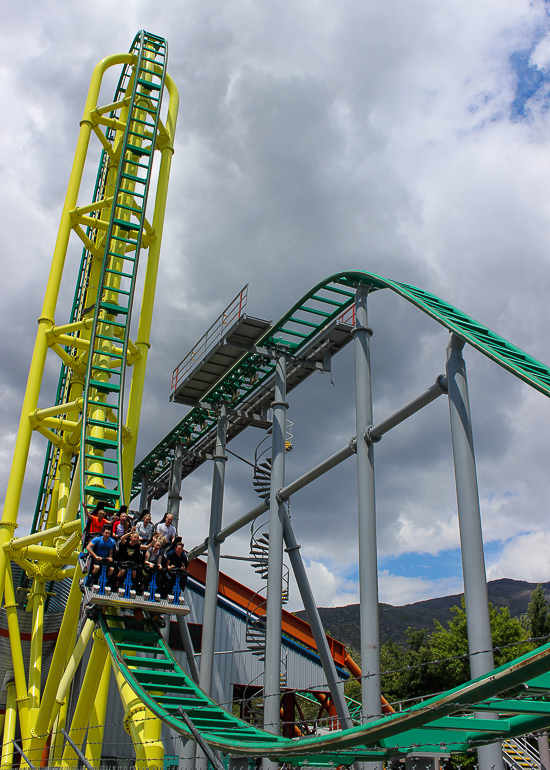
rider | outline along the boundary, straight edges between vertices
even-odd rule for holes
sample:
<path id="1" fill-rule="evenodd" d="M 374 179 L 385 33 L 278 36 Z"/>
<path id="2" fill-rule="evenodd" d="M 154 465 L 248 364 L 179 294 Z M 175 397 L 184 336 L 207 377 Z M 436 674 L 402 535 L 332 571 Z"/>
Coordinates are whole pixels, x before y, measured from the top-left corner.
<path id="1" fill-rule="evenodd" d="M 121 565 L 125 562 L 132 562 L 138 566 L 132 569 L 132 580 L 137 593 L 140 594 L 142 590 L 141 586 L 144 558 L 143 550 L 147 546 L 142 546 L 138 533 L 133 529 L 121 537 L 118 547 L 116 558 L 119 568 L 116 585 L 117 589 L 122 583 L 126 575 L 127 569 Z"/>
<path id="2" fill-rule="evenodd" d="M 171 513 L 167 513 L 164 518 L 164 520 L 158 523 L 156 529 L 157 532 L 168 541 L 172 541 L 177 533 L 176 529 L 173 525 L 173 516 Z"/>
<path id="3" fill-rule="evenodd" d="M 144 571 L 145 575 L 144 584 L 144 590 L 148 590 L 153 574 L 156 574 L 156 588 L 160 594 L 164 590 L 165 574 L 164 557 L 162 543 L 160 537 L 156 537 L 149 546 L 145 554 Z"/>
<path id="4" fill-rule="evenodd" d="M 95 561 L 90 572 L 89 579 L 91 584 L 93 575 L 98 574 L 102 566 L 100 562 L 104 559 L 113 564 L 113 553 L 115 546 L 115 541 L 112 537 L 112 530 L 110 525 L 104 525 L 101 536 L 97 536 L 91 540 L 87 546 L 87 550 L 90 554 L 93 561 Z M 114 566 L 109 565 L 107 571 L 107 576 L 111 577 L 114 571 Z"/>
<path id="5" fill-rule="evenodd" d="M 88 520 L 87 535 L 87 541 L 88 541 L 101 534 L 105 525 L 109 523 L 109 520 L 105 511 L 105 502 L 99 502 L 92 511 L 88 511 L 88 507 L 84 506 L 85 513 Z"/>
<path id="6" fill-rule="evenodd" d="M 175 547 L 174 551 L 171 551 L 167 559 L 167 577 L 173 592 L 177 574 L 180 570 L 184 570 L 184 574 L 180 574 L 180 590 L 182 593 L 185 588 L 187 580 L 188 557 L 184 549 L 184 544 L 180 542 Z"/>
<path id="7" fill-rule="evenodd" d="M 150 511 L 144 509 L 142 519 L 138 522 L 136 526 L 136 530 L 138 533 L 142 544 L 146 543 L 150 543 L 153 535 L 154 529 L 154 525 L 152 524 Z"/>
<path id="8" fill-rule="evenodd" d="M 131 523 L 127 511 L 127 506 L 124 505 L 120 507 L 118 515 L 113 522 L 113 536 L 116 540 L 120 540 L 122 536 L 128 534 L 131 529 Z"/>

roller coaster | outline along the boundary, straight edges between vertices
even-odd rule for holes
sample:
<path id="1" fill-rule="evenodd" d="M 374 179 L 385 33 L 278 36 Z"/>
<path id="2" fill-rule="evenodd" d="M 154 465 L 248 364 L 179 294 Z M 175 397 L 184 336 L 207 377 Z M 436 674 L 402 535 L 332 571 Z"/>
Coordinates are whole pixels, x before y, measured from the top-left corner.
<path id="1" fill-rule="evenodd" d="M 200 385 L 176 369 L 172 399 L 192 406 L 184 418 L 136 467 L 135 459 L 163 225 L 178 108 L 178 91 L 167 70 L 167 42 L 142 30 L 127 53 L 106 57 L 95 68 L 86 102 L 29 373 L 0 530 L 0 592 L 4 599 L 1 622 L 9 629 L 9 652 L 2 661 L 5 703 L 1 768 L 12 768 L 16 743 L 22 766 L 74 767 L 80 761 L 99 768 L 110 675 L 114 673 L 139 768 L 163 767 L 162 723 L 199 747 L 217 768 L 222 756 L 263 758 L 269 767 L 275 764 L 332 766 L 385 761 L 439 747 L 448 752 L 491 749 L 496 742 L 547 728 L 550 724 L 550 643 L 494 670 L 485 616 L 487 601 L 463 348 L 466 343 L 531 387 L 550 396 L 550 368 L 441 299 L 419 288 L 358 270 L 336 273 L 317 285 L 274 324 L 246 319 L 239 309 L 231 345 L 234 357 L 218 369 L 206 355 Z M 159 612 L 186 612 L 178 597 L 167 608 L 151 594 L 141 613 L 124 614 L 134 598 L 91 589 L 81 595 L 83 507 L 102 502 L 116 511 L 140 494 L 145 501 L 166 492 L 168 476 L 179 458 L 179 478 L 210 458 L 216 468 L 209 538 L 190 551 L 191 560 L 208 551 L 205 609 L 215 627 L 220 545 L 233 533 L 269 510 L 268 594 L 263 613 L 265 624 L 264 729 L 257 728 L 211 698 L 213 636 L 204 640 L 199 682 L 183 669 L 165 641 L 158 620 Z M 375 443 L 389 430 L 443 394 L 449 398 L 461 534 L 467 543 L 465 582 L 472 675 L 471 682 L 396 713 L 381 712 L 373 456 Z M 350 718 L 284 503 L 292 494 L 351 456 L 357 455 L 363 684 L 362 716 L 357 724 Z M 391 290 L 451 332 L 446 372 L 427 391 L 381 423 L 373 423 L 367 302 L 370 292 Z M 285 487 L 286 394 L 316 371 L 329 369 L 331 357 L 350 341 L 355 349 L 357 433 L 342 450 Z M 280 735 L 280 673 L 282 548 L 289 552 L 337 711 L 340 730 L 293 739 Z M 231 526 L 221 529 L 225 443 L 253 423 L 270 428 L 272 454 L 262 502 Z M 46 438 L 46 457 L 30 535 L 14 536 L 33 431 Z M 81 239 L 83 250 L 71 314 L 66 323 L 55 322 L 56 309 L 70 235 Z M 92 134 L 101 144 L 101 157 L 92 201 L 79 204 L 80 186 Z M 38 407 L 48 351 L 60 358 L 61 368 L 54 405 Z M 103 75 L 114 66 L 123 68 L 111 103 L 98 105 Z M 148 251 L 138 323 L 131 326 L 140 253 Z M 94 639 L 83 681 L 69 709 L 70 687 L 90 639 Z M 53 588 L 64 597 L 62 618 L 49 620 L 49 597 Z M 156 190 L 151 220 L 146 219 L 149 189 Z M 88 730 L 88 744 L 82 754 L 82 731 Z M 30 634 L 20 631 L 30 614 Z M 153 160 L 161 156 L 155 176 Z M 53 646 L 46 637 L 55 630 Z"/>

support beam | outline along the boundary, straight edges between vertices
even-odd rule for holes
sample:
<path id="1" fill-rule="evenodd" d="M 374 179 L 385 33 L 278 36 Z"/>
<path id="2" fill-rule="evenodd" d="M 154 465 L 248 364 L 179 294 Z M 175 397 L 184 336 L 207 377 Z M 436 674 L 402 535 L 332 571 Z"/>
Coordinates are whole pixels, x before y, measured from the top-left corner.
<path id="1" fill-rule="evenodd" d="M 49 723 L 49 729 L 53 728 L 53 724 L 67 698 L 70 686 L 73 680 L 80 662 L 93 632 L 94 628 L 94 621 L 88 619 L 85 623 L 80 636 L 68 661 L 63 675 L 60 681 L 57 692 L 54 706 L 51 712 Z"/>
<path id="2" fill-rule="evenodd" d="M 42 695 L 40 706 L 33 729 L 33 748 L 38 745 L 43 746 L 46 739 L 51 716 L 54 706 L 59 683 L 66 664 L 69 649 L 74 642 L 75 630 L 79 615 L 82 596 L 79 585 L 79 581 L 82 576 L 80 564 L 77 564 L 53 655 L 47 680 Z"/>
<path id="3" fill-rule="evenodd" d="M 327 682 L 340 724 L 343 729 L 351 728 L 353 725 L 344 696 L 344 685 L 337 673 L 333 658 L 331 654 L 316 604 L 307 575 L 304 564 L 299 551 L 300 547 L 297 543 L 288 513 L 285 508 L 284 513 L 284 540 L 307 616 L 327 681 Z"/>
<path id="4" fill-rule="evenodd" d="M 5 594 L 5 610 L 8 624 L 9 638 L 17 697 L 19 721 L 21 736 L 24 741 L 29 737 L 29 703 L 25 670 L 17 610 L 17 605 L 15 601 L 15 596 L 11 564 L 8 560 L 6 564 L 5 584 L 4 588 Z"/>
<path id="5" fill-rule="evenodd" d="M 173 524 L 178 532 L 179 513 L 181 498 L 182 469 L 183 457 L 183 445 L 179 441 L 175 447 L 174 459 L 171 468 L 170 475 L 168 501 L 168 512 L 173 515 Z"/>
<path id="6" fill-rule="evenodd" d="M 6 707 L 2 746 L 0 770 L 10 770 L 13 765 L 13 744 L 12 742 L 15 737 L 16 724 L 17 720 L 17 713 L 16 690 L 14 681 L 7 684 Z"/>
<path id="7" fill-rule="evenodd" d="M 284 486 L 286 417 L 288 405 L 286 401 L 286 358 L 281 354 L 276 362 L 272 436 L 272 467 L 270 501 L 268 572 L 266 615 L 266 644 L 264 682 L 264 729 L 271 734 L 280 734 L 280 670 L 281 664 L 282 584 L 283 558 L 283 521 L 286 503 L 277 501 L 277 492 Z M 264 759 L 263 769 L 274 767 L 273 762 Z"/>
<path id="8" fill-rule="evenodd" d="M 541 770 L 550 770 L 550 753 L 548 733 L 546 730 L 537 735 L 537 739 L 541 768 Z"/>
<path id="9" fill-rule="evenodd" d="M 280 501 L 287 500 L 294 494 L 316 479 L 341 463 L 353 455 L 356 451 L 356 438 L 352 437 L 347 445 L 288 485 L 279 491 L 277 496 Z"/>
<path id="10" fill-rule="evenodd" d="M 176 618 L 188 664 L 191 677 L 198 685 L 199 679 L 199 672 L 194 654 L 194 651 L 188 626 L 184 618 L 181 614 L 177 614 Z"/>
<path id="11" fill-rule="evenodd" d="M 139 513 L 141 514 L 144 509 L 148 509 L 148 502 L 149 482 L 149 478 L 146 472 L 142 477 L 142 483 L 139 504 Z"/>
<path id="12" fill-rule="evenodd" d="M 469 648 L 471 677 L 476 678 L 494 669 L 490 621 L 478 490 L 466 368 L 462 353 L 464 341 L 453 333 L 447 349 L 447 381 L 459 524 Z M 503 770 L 502 750 L 499 743 L 477 749 L 480 770 Z"/>
<path id="13" fill-rule="evenodd" d="M 79 759 L 88 770 L 94 770 L 84 755 L 72 739 L 70 735 L 62 728 L 61 731 L 67 742 L 71 747 Z"/>
<path id="14" fill-rule="evenodd" d="M 362 723 L 381 716 L 381 689 L 378 599 L 377 544 L 374 463 L 374 447 L 372 442 L 357 441 L 357 465 L 360 608 L 362 691 Z M 359 284 L 356 296 L 356 325 L 354 329 L 356 421 L 357 436 L 364 436 L 365 432 L 373 423 L 370 357 L 370 339 L 372 332 L 368 326 L 367 305 L 368 287 Z"/>
<path id="15" fill-rule="evenodd" d="M 71 739 L 81 746 L 84 740 L 106 661 L 108 657 L 108 648 L 102 632 L 97 629 L 93 634 L 94 642 L 82 684 L 72 720 L 71 727 L 69 732 Z M 65 770 L 77 765 L 77 756 L 74 750 L 70 745 L 66 745 L 62 757 L 61 767 Z"/>
<path id="16" fill-rule="evenodd" d="M 367 441 L 376 441 L 389 431 L 446 392 L 446 379 L 445 375 L 438 375 L 435 384 L 386 419 L 366 430 L 364 436 Z M 278 491 L 277 495 L 278 501 L 287 500 L 310 483 L 337 466 L 356 453 L 357 437 L 352 437 L 348 444 L 285 487 Z M 246 526 L 259 516 L 269 510 L 269 504 L 261 503 L 249 512 L 216 534 L 216 542 L 223 543 L 228 537 Z M 207 550 L 207 541 L 191 549 L 189 555 L 191 559 L 199 556 Z"/>
<path id="17" fill-rule="evenodd" d="M 374 425 L 367 429 L 365 439 L 376 442 L 386 433 L 445 393 L 447 393 L 447 383 L 445 375 L 438 375 L 436 382 L 425 391 L 384 420 Z"/>
<path id="18" fill-rule="evenodd" d="M 32 724 L 37 713 L 40 703 L 40 695 L 42 668 L 43 634 L 44 622 L 45 588 L 45 580 L 35 579 L 31 592 L 33 613 L 31 645 L 29 668 L 28 688 L 30 715 Z"/>
<path id="19" fill-rule="evenodd" d="M 180 707 L 178 710 L 181 718 L 186 724 L 193 736 L 195 740 L 206 756 L 208 760 L 216 770 L 224 770 L 224 765 L 204 740 L 185 711 Z"/>
<path id="20" fill-rule="evenodd" d="M 213 671 L 219 573 L 220 546 L 215 537 L 216 533 L 220 531 L 222 522 L 226 456 L 225 451 L 227 428 L 227 410 L 225 402 L 220 408 L 217 427 L 216 444 L 214 454 L 213 482 L 212 491 L 208 549 L 207 569 L 203 616 L 203 630 L 200 665 L 200 676 L 199 681 L 200 687 L 211 696 Z"/>

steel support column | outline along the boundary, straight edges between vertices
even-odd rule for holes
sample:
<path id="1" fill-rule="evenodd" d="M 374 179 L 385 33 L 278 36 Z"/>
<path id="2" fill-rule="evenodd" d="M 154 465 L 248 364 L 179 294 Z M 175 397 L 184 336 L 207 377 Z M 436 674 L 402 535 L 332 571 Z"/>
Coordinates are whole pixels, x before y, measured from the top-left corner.
<path id="1" fill-rule="evenodd" d="M 550 753 L 548 732 L 543 730 L 537 737 L 541 769 L 542 770 L 550 770 Z"/>
<path id="2" fill-rule="evenodd" d="M 356 296 L 356 325 L 354 331 L 356 411 L 358 512 L 361 651 L 362 685 L 362 723 L 381 715 L 381 693 L 377 556 L 376 514 L 374 464 L 374 445 L 362 439 L 366 431 L 373 423 L 370 357 L 370 339 L 372 332 L 368 327 L 367 304 L 368 288 L 359 284 Z M 375 767 L 378 763 L 367 763 Z"/>
<path id="3" fill-rule="evenodd" d="M 168 500 L 168 512 L 172 514 L 173 518 L 173 524 L 178 532 L 179 513 L 181 498 L 182 469 L 183 457 L 183 445 L 179 442 L 175 445 L 174 457 L 170 473 Z"/>
<path id="4" fill-rule="evenodd" d="M 139 512 L 140 516 L 144 509 L 148 509 L 149 478 L 147 473 L 144 473 L 142 477 L 142 484 L 139 502 Z"/>
<path id="5" fill-rule="evenodd" d="M 6 687 L 6 707 L 2 746 L 0 766 L 0 770 L 10 770 L 13 766 L 13 744 L 12 742 L 15 737 L 17 717 L 17 698 L 15 684 L 14 682 L 9 682 Z"/>
<path id="6" fill-rule="evenodd" d="M 266 650 L 264 680 L 264 728 L 268 733 L 279 734 L 280 728 L 280 675 L 281 653 L 282 598 L 283 544 L 283 523 L 286 503 L 277 501 L 277 492 L 284 486 L 286 416 L 288 405 L 286 401 L 286 358 L 283 354 L 277 358 L 273 407 L 272 446 L 272 471 L 270 491 L 270 508 L 268 574 L 266 613 Z M 274 766 L 273 762 L 264 759 L 263 769 Z"/>
<path id="7" fill-rule="evenodd" d="M 476 678 L 492 670 L 494 666 L 481 521 L 466 369 L 462 353 L 464 340 L 453 334 L 447 348 L 447 380 L 453 453 L 457 499 L 469 648 L 471 677 Z M 477 749 L 480 770 L 503 770 L 502 750 L 499 743 Z M 483 714 L 485 719 L 490 715 Z"/>
<path id="8" fill-rule="evenodd" d="M 186 622 L 184 618 L 181 614 L 177 614 L 176 618 L 181 637 L 189 668 L 189 671 L 192 678 L 198 685 L 199 682 L 199 672 L 194 655 L 194 651 L 191 636 Z"/>
<path id="9" fill-rule="evenodd" d="M 105 661 L 104 667 L 97 694 L 91 714 L 87 734 L 85 756 L 93 768 L 99 769 L 101 765 L 101 761 L 105 723 L 108 700 L 111 669 L 110 659 L 108 657 Z"/>
<path id="10" fill-rule="evenodd" d="M 207 694 L 211 695 L 213 669 L 219 575 L 220 545 L 216 540 L 215 535 L 221 530 L 223 506 L 226 456 L 225 450 L 227 427 L 227 410 L 225 402 L 220 408 L 217 427 L 216 444 L 214 454 L 213 483 L 212 490 L 206 580 L 203 616 L 203 632 L 201 649 L 199 685 Z"/>
<path id="11" fill-rule="evenodd" d="M 297 543 L 288 513 L 284 508 L 284 538 L 287 552 L 289 556 L 302 600 L 323 668 L 327 682 L 340 724 L 343 729 L 351 728 L 353 725 L 344 696 L 344 684 L 339 677 L 328 644 L 316 604 L 307 575 L 303 561 L 299 552 L 300 547 Z"/>

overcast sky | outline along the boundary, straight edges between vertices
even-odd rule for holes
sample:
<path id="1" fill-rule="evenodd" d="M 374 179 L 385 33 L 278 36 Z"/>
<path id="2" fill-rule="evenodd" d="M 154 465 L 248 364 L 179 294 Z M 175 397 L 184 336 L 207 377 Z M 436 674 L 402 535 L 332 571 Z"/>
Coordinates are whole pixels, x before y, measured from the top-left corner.
<path id="1" fill-rule="evenodd" d="M 12 3 L 2 2 L 0 78 L 3 102 L 0 204 L 2 265 L 1 488 L 4 493 L 36 328 L 91 71 L 102 57 L 127 50 L 141 27 L 169 40 L 169 68 L 181 98 L 137 460 L 141 459 L 183 416 L 184 408 L 168 402 L 172 369 L 244 284 L 251 284 L 247 313 L 274 321 L 319 280 L 342 269 L 362 269 L 419 286 L 444 298 L 542 361 L 549 362 L 550 138 L 549 126 L 550 4 L 536 0 L 399 0 L 321 0 L 206 3 L 195 0 L 74 3 L 60 0 Z M 466 347 L 488 575 L 535 581 L 550 581 L 548 486 L 550 413 L 548 400 Z M 376 445 L 377 491 L 381 601 L 400 604 L 463 590 L 447 405 L 443 397 Z M 351 460 L 292 499 L 292 518 L 319 606 L 347 604 L 358 601 L 355 460 Z M 375 422 L 431 384 L 444 369 L 448 333 L 386 291 L 370 300 Z M 316 374 L 289 397 L 295 447 L 286 460 L 289 481 L 346 443 L 354 433 L 353 354 L 350 346 L 335 359 L 332 376 Z M 211 466 L 207 465 L 184 483 L 181 528 L 188 548 L 207 535 Z M 227 466 L 225 524 L 256 505 L 249 467 L 232 457 Z M 44 438 L 34 437 L 17 532 L 24 533 L 32 516 L 44 454 Z M 66 322 L 81 252 L 76 240 L 71 244 L 56 322 Z M 59 363 L 52 353 L 39 405 L 53 404 Z M 250 460 L 263 434 L 252 428 L 229 447 Z M 89 202 L 96 173 L 98 150 L 93 144 L 79 202 Z M 246 563 L 224 561 L 223 569 L 251 583 L 254 574 Z M 227 542 L 227 554 L 246 554 L 248 531 Z M 112 101 L 113 77 L 102 92 L 103 103 Z M 289 608 L 301 606 L 294 589 Z M 165 501 L 154 509 L 160 519 Z"/>

